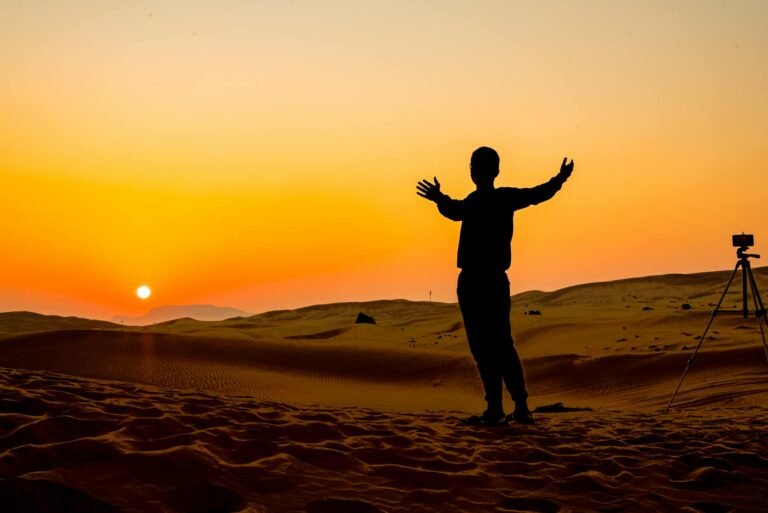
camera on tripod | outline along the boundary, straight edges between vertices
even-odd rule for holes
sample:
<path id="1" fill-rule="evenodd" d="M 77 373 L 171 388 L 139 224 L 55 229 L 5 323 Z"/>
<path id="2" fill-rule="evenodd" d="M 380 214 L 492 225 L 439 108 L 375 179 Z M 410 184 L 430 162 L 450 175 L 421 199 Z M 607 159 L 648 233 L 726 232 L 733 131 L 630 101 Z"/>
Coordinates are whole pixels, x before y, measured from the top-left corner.
<path id="1" fill-rule="evenodd" d="M 768 329 L 768 313 L 763 302 L 751 267 L 750 258 L 760 258 L 760 255 L 745 253 L 754 243 L 754 238 L 752 234 L 743 234 L 732 235 L 732 243 L 734 247 L 738 248 L 736 252 L 738 260 L 734 269 L 703 333 L 693 353 L 688 360 L 686 367 L 681 378 L 664 411 L 666 413 L 672 404 L 707 335 L 716 316 L 723 313 L 736 313 L 741 315 L 746 319 L 753 313 L 757 319 L 766 359 L 768 361 L 768 340 L 763 322 Z M 739 269 L 742 269 L 742 308 L 738 310 L 719 310 Z M 754 312 L 749 311 L 748 295 L 751 291 L 754 307 Z"/>
<path id="2" fill-rule="evenodd" d="M 747 234 L 741 233 L 743 234 L 732 235 L 732 241 L 733 247 L 745 248 L 745 249 L 754 245 L 754 236 L 751 234 Z"/>

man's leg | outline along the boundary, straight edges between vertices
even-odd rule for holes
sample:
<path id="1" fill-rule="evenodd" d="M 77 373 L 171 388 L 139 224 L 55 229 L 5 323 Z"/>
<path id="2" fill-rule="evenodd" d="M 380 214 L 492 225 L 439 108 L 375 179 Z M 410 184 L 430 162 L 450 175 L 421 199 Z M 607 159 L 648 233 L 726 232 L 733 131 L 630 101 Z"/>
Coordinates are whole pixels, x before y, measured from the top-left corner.
<path id="1" fill-rule="evenodd" d="M 509 317 L 511 306 L 509 291 L 509 283 L 505 274 L 498 284 L 497 293 L 495 299 L 495 317 L 494 322 L 496 334 L 495 341 L 498 345 L 497 350 L 498 357 L 504 382 L 515 404 L 515 412 L 528 412 L 527 400 L 528 394 L 526 388 L 523 367 L 512 337 Z"/>
<path id="2" fill-rule="evenodd" d="M 482 283 L 462 273 L 459 278 L 458 292 L 459 304 L 463 316 L 465 329 L 471 352 L 475 360 L 484 388 L 488 416 L 503 416 L 502 397 L 502 374 L 498 364 L 497 354 L 494 350 L 492 320 L 488 307 L 488 292 Z"/>

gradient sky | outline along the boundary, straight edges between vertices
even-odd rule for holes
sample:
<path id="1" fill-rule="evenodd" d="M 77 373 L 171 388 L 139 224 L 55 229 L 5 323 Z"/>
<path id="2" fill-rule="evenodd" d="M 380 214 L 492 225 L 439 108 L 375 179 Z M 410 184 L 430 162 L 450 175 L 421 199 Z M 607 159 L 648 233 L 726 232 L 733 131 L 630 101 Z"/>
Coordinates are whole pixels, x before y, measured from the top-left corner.
<path id="1" fill-rule="evenodd" d="M 107 318 L 117 314 L 138 314 L 161 304 L 214 303 L 253 312 L 327 302 L 389 298 L 455 300 L 455 255 L 459 225 L 439 216 L 434 205 L 415 195 L 416 181 L 438 175 L 445 192 L 461 198 L 473 189 L 468 173 L 469 154 L 481 144 L 495 147 L 502 157 L 498 185 L 530 187 L 551 178 L 566 154 L 577 162 L 572 178 L 552 201 L 517 213 L 510 281 L 515 292 L 641 275 L 726 269 L 736 264 L 729 235 L 743 231 L 755 233 L 758 250 L 768 253 L 768 179 L 765 148 L 768 135 L 768 1 L 326 1 L 61 1 L 0 2 L 0 310 L 26 310 Z M 136 299 L 135 288 L 144 282 L 155 290 L 149 301 Z"/>

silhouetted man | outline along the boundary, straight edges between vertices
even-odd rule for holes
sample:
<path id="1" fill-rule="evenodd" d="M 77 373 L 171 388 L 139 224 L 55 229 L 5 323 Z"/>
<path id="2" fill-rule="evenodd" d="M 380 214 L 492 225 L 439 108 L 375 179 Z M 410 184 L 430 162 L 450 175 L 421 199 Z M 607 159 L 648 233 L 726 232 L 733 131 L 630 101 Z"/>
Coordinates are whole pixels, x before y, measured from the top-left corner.
<path id="1" fill-rule="evenodd" d="M 482 415 L 471 417 L 464 422 L 474 425 L 496 425 L 506 423 L 510 418 L 518 422 L 532 424 L 533 419 L 527 404 L 527 394 L 522 366 L 512 339 L 509 319 L 510 309 L 510 290 L 506 270 L 510 267 L 514 211 L 551 199 L 573 171 L 573 164 L 564 159 L 559 173 L 547 182 L 532 188 L 495 187 L 494 182 L 499 173 L 499 157 L 496 151 L 487 147 L 480 147 L 471 155 L 470 172 L 477 189 L 462 200 L 455 200 L 440 191 L 440 184 L 435 176 L 433 184 L 423 179 L 417 186 L 417 194 L 436 203 L 440 214 L 452 220 L 462 222 L 458 250 L 458 266 L 461 270 L 458 280 L 457 293 L 469 344 L 484 386 L 487 408 Z M 506 418 L 502 405 L 503 381 L 515 402 L 514 414 Z"/>

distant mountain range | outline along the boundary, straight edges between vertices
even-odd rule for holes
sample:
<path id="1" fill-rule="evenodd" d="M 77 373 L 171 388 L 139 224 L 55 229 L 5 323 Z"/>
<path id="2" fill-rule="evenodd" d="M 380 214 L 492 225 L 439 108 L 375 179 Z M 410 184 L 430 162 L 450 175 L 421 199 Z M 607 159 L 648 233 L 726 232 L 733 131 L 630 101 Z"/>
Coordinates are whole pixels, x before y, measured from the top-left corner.
<path id="1" fill-rule="evenodd" d="M 144 315 L 139 317 L 119 316 L 112 317 L 114 322 L 132 325 L 145 325 L 154 324 L 180 318 L 190 318 L 202 321 L 218 321 L 240 316 L 248 316 L 251 315 L 238 309 L 227 307 L 222 307 L 211 305 L 168 305 L 157 307 L 152 309 Z"/>

